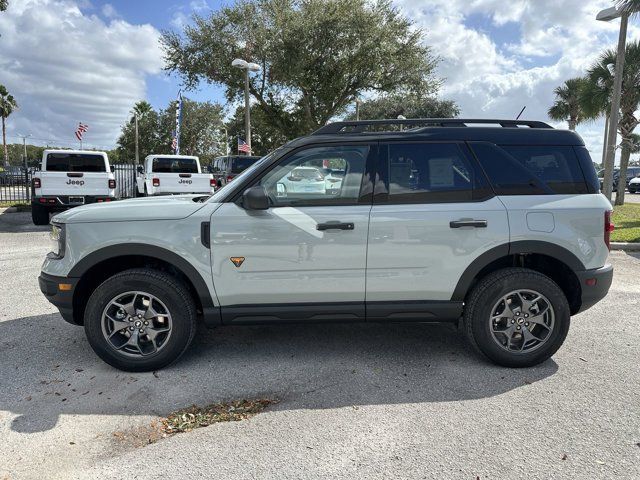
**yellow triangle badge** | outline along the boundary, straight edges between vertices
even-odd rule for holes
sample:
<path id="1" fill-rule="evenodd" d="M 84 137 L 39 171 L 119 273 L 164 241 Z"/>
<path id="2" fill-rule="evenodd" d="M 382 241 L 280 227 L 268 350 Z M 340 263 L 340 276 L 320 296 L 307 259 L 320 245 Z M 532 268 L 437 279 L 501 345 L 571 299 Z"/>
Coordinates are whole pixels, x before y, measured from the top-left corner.
<path id="1" fill-rule="evenodd" d="M 245 259 L 245 257 L 230 257 L 231 262 L 237 267 L 240 267 L 243 263 Z"/>

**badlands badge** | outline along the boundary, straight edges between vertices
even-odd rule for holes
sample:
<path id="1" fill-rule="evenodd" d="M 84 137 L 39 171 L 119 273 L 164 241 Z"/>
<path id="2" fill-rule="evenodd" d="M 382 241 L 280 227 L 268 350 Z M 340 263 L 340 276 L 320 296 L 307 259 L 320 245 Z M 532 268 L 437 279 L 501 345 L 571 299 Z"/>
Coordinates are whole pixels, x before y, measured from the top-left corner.
<path id="1" fill-rule="evenodd" d="M 243 263 L 245 259 L 245 257 L 230 257 L 231 262 L 237 267 L 240 267 Z"/>

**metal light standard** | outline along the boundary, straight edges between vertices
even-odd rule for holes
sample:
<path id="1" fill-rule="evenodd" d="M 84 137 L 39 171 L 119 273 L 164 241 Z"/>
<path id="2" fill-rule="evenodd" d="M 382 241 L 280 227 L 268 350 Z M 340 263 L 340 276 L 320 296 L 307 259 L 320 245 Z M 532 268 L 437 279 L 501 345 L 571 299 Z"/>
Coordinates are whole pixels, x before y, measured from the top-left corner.
<path id="1" fill-rule="evenodd" d="M 249 85 L 249 72 L 257 72 L 261 70 L 261 67 L 257 64 L 248 62 L 242 59 L 237 58 L 232 61 L 232 66 L 238 68 L 245 70 L 245 86 L 244 90 L 245 102 L 245 140 L 249 148 L 249 155 L 251 152 L 251 142 L 250 119 L 250 108 Z"/>
<path id="2" fill-rule="evenodd" d="M 613 173 L 615 161 L 615 154 L 618 124 L 623 72 L 625 57 L 625 49 L 627 29 L 629 14 L 619 10 L 615 7 L 611 7 L 599 12 L 596 19 L 600 21 L 610 21 L 617 18 L 621 18 L 618 44 L 615 67 L 613 91 L 611 101 L 611 110 L 608 121 L 608 132 L 606 146 L 606 152 L 604 166 L 603 193 L 611 201 L 613 182 Z"/>

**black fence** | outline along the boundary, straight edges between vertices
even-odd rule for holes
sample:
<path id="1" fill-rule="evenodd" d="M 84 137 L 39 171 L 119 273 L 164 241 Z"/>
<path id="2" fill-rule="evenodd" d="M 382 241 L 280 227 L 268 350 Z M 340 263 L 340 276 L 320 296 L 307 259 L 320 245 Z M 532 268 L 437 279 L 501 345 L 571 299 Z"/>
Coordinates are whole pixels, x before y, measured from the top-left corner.
<path id="1" fill-rule="evenodd" d="M 33 176 L 38 170 L 32 167 L 27 168 L 16 166 L 10 166 L 0 170 L 0 203 L 30 203 L 32 194 L 31 185 Z M 136 196 L 136 167 L 132 164 L 121 164 L 119 165 L 113 165 L 116 184 L 116 197 L 119 199 L 131 198 Z"/>

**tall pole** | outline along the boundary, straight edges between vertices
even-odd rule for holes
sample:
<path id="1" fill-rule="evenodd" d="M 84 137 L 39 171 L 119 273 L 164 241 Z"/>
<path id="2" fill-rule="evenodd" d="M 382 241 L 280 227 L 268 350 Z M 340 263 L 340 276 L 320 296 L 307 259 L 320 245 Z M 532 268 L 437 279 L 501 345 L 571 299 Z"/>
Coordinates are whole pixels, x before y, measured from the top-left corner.
<path id="1" fill-rule="evenodd" d="M 605 119 L 605 125 L 603 142 L 603 146 L 601 162 L 603 168 L 604 168 L 606 157 L 607 140 L 609 128 L 609 113 L 607 113 Z"/>
<path id="2" fill-rule="evenodd" d="M 138 129 L 138 119 L 137 114 L 134 115 L 135 129 L 135 165 L 138 166 L 139 162 L 139 150 Z"/>
<path id="3" fill-rule="evenodd" d="M 617 140 L 617 131 L 619 119 L 619 112 L 624 62 L 625 60 L 625 48 L 628 20 L 628 13 L 622 13 L 621 18 L 618 46 L 616 58 L 614 84 L 611 105 L 611 111 L 609 117 L 609 128 L 606 147 L 605 168 L 603 183 L 603 194 L 611 201 L 613 182 L 613 173 L 615 162 L 615 152 Z"/>
<path id="4" fill-rule="evenodd" d="M 25 171 L 25 182 L 26 187 L 25 189 L 27 202 L 28 201 L 30 200 L 30 193 L 28 174 L 27 154 L 26 145 L 26 140 L 27 136 L 22 136 L 23 142 L 23 163 Z"/>
<path id="5" fill-rule="evenodd" d="M 227 129 L 228 128 L 224 127 L 225 143 L 225 155 L 228 156 L 229 156 L 229 139 Z"/>
<path id="6" fill-rule="evenodd" d="M 356 98 L 355 101 L 355 111 L 356 121 L 359 121 L 360 119 L 360 103 L 358 98 Z"/>
<path id="7" fill-rule="evenodd" d="M 248 156 L 251 152 L 251 142 L 250 119 L 250 109 L 249 86 L 249 70 L 248 67 L 245 71 L 245 93 L 244 91 L 245 99 L 245 140 L 249 148 L 249 153 L 247 153 Z"/>

